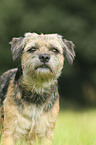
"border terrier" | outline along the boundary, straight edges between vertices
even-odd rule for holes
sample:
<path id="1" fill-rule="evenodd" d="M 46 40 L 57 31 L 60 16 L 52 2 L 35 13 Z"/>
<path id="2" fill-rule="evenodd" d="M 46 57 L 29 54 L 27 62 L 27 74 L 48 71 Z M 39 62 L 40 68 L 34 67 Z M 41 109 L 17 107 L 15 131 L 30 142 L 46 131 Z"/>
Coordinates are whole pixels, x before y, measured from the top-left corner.
<path id="1" fill-rule="evenodd" d="M 14 69 L 9 70 L 2 75 L 0 79 L 0 86 L 1 84 L 0 91 L 0 127 L 2 130 L 2 145 L 16 145 L 17 142 L 22 140 L 25 144 L 28 140 L 30 145 L 35 144 L 37 139 L 39 141 L 39 145 L 51 145 L 54 132 L 55 125 L 59 109 L 59 101 L 58 84 L 57 80 L 61 73 L 63 67 L 64 59 L 66 59 L 71 64 L 72 64 L 75 56 L 74 45 L 72 42 L 62 38 L 62 36 L 55 34 L 41 34 L 31 33 L 27 33 L 23 36 L 25 37 L 13 38 L 11 42 L 10 41 L 13 58 L 14 62 L 21 56 L 21 63 L 19 67 Z"/>

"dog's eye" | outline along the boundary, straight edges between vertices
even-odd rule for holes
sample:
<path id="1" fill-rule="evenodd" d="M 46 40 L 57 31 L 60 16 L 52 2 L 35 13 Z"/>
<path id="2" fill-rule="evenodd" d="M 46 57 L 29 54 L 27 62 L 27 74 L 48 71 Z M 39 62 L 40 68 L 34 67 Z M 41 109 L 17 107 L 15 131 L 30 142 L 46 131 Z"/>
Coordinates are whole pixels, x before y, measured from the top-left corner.
<path id="1" fill-rule="evenodd" d="M 57 54 L 59 53 L 59 50 L 55 48 L 52 48 L 51 51 Z"/>
<path id="2" fill-rule="evenodd" d="M 38 49 L 33 47 L 29 49 L 28 52 L 34 52 Z"/>

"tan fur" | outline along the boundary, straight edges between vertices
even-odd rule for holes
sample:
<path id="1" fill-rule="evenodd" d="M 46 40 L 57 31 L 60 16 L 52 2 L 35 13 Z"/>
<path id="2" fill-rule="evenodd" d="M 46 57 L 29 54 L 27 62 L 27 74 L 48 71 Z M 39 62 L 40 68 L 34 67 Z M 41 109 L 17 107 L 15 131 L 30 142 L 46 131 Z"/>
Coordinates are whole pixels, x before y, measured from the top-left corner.
<path id="1" fill-rule="evenodd" d="M 21 38 L 13 38 L 11 43 L 11 49 L 13 56 L 13 60 L 18 59 L 21 55 L 21 62 L 22 72 L 20 76 L 19 71 L 21 70 L 15 69 L 10 71 L 1 77 L 1 83 L 5 76 L 9 81 L 8 74 L 14 74 L 10 79 L 6 96 L 3 102 L 3 108 L 0 105 L 0 114 L 2 109 L 4 109 L 4 119 L 3 126 L 4 126 L 2 138 L 2 145 L 16 145 L 17 142 L 20 141 L 20 144 L 28 143 L 28 145 L 36 145 L 36 140 L 38 139 L 40 145 L 51 145 L 55 126 L 57 117 L 59 110 L 59 98 L 57 82 L 58 77 L 60 76 L 64 61 L 64 53 L 65 51 L 65 56 L 69 62 L 72 64 L 75 54 L 73 47 L 73 42 L 65 40 L 63 42 L 62 36 L 55 34 L 43 34 L 39 35 L 35 33 L 26 33 L 24 38 L 20 37 Z M 2 125 L 2 114 L 0 115 L 0 129 Z M 1 93 L 3 88 L 5 84 L 1 85 Z"/>
<path id="2" fill-rule="evenodd" d="M 48 145 L 52 143 L 53 133 L 59 109 L 59 97 L 55 103 L 53 108 L 48 113 L 43 111 L 43 110 L 47 104 L 48 103 L 43 104 L 43 106 L 37 108 L 35 104 L 34 106 L 33 104 L 30 106 L 26 104 L 24 104 L 24 110 L 20 111 L 14 103 L 14 102 L 12 99 L 12 95 L 14 95 L 14 92 L 15 86 L 14 86 L 12 81 L 11 80 L 8 90 L 8 94 L 7 98 L 5 102 L 5 106 L 4 110 L 5 112 L 4 125 L 4 133 L 2 139 L 2 144 L 5 145 L 14 145 L 16 139 L 21 137 L 23 136 L 27 137 L 25 140 L 29 138 L 30 140 L 30 144 L 34 142 L 36 137 L 36 133 L 41 143 L 41 145 L 43 141 L 43 145 L 47 145 L 48 142 Z"/>

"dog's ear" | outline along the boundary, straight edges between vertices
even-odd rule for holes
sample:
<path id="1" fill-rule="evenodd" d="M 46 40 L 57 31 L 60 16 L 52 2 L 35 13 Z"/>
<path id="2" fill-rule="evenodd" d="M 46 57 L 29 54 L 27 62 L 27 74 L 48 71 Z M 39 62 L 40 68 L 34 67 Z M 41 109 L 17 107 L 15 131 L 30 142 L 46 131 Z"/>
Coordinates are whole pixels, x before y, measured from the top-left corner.
<path id="1" fill-rule="evenodd" d="M 21 55 L 22 51 L 24 47 L 23 39 L 25 38 L 22 37 L 18 37 L 20 38 L 13 38 L 11 42 L 8 43 L 11 44 L 11 49 L 13 57 L 13 59 L 14 61 L 18 59 Z"/>
<path id="2" fill-rule="evenodd" d="M 70 63 L 68 64 L 73 64 L 73 61 L 75 56 L 74 45 L 72 41 L 67 41 L 69 40 L 64 39 L 64 52 L 66 60 Z"/>

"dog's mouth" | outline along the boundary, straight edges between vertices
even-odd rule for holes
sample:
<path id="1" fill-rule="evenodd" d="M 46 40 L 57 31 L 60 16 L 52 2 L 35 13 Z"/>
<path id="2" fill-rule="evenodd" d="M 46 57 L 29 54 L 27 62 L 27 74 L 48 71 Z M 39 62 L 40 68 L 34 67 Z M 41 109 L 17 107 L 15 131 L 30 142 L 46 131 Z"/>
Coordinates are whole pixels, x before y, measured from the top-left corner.
<path id="1" fill-rule="evenodd" d="M 42 65 L 36 67 L 35 70 L 40 69 L 48 69 L 52 72 L 51 68 L 47 65 L 46 64 L 42 64 Z"/>

